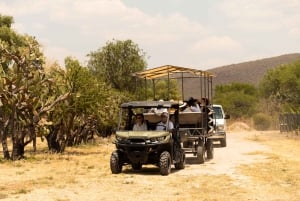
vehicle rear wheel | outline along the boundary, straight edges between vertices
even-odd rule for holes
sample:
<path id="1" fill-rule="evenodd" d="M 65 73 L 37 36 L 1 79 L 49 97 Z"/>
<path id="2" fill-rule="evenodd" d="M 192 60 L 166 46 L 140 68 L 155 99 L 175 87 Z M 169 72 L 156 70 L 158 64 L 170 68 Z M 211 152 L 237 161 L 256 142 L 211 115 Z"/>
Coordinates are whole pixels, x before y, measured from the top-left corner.
<path id="1" fill-rule="evenodd" d="M 203 142 L 202 142 L 198 144 L 197 149 L 197 158 L 200 164 L 204 163 L 205 159 L 205 147 L 203 146 Z"/>
<path id="2" fill-rule="evenodd" d="M 226 147 L 227 146 L 226 137 L 222 139 L 221 138 L 220 143 L 221 147 Z"/>
<path id="3" fill-rule="evenodd" d="M 211 140 L 207 140 L 206 145 L 207 155 L 207 159 L 213 159 L 214 153 L 213 141 Z"/>
<path id="4" fill-rule="evenodd" d="M 169 152 L 167 151 L 165 151 L 161 153 L 160 158 L 159 164 L 160 172 L 161 175 L 168 175 L 171 171 L 171 157 Z"/>
<path id="5" fill-rule="evenodd" d="M 181 149 L 180 152 L 180 159 L 179 163 L 176 163 L 175 165 L 175 169 L 184 169 L 185 167 L 185 153 L 183 149 Z"/>
<path id="6" fill-rule="evenodd" d="M 111 155 L 110 161 L 110 165 L 111 171 L 114 175 L 115 174 L 121 173 L 122 169 L 122 165 L 120 159 L 120 155 L 118 151 L 113 151 Z"/>

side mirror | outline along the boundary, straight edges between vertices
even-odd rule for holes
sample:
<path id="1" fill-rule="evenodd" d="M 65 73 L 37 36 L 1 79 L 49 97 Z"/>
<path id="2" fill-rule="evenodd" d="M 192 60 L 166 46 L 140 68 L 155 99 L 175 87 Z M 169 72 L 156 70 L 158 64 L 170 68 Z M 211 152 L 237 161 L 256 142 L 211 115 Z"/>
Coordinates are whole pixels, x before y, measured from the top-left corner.
<path id="1" fill-rule="evenodd" d="M 225 114 L 224 120 L 225 119 L 230 119 L 230 115 L 229 114 Z"/>
<path id="2" fill-rule="evenodd" d="M 117 128 L 115 127 L 111 129 L 112 134 L 116 134 Z"/>

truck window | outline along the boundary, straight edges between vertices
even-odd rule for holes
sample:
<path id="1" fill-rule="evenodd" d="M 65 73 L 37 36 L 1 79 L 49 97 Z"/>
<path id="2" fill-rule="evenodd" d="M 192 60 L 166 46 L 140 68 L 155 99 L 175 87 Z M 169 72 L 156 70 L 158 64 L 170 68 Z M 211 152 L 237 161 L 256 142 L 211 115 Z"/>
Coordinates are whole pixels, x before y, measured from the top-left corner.
<path id="1" fill-rule="evenodd" d="M 222 110 L 220 107 L 214 107 L 213 110 L 214 110 L 214 114 L 216 119 L 223 119 L 223 115 Z"/>

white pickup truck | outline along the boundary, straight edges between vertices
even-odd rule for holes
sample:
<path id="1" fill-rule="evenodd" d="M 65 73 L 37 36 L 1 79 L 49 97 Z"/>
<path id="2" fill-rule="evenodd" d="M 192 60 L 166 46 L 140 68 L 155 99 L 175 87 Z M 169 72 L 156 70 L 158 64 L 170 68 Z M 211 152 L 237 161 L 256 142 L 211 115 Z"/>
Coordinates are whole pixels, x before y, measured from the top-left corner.
<path id="1" fill-rule="evenodd" d="M 211 137 L 210 138 L 214 140 L 212 141 L 219 141 L 222 148 L 227 146 L 226 135 L 226 119 L 230 119 L 230 115 L 224 113 L 222 106 L 222 105 L 213 104 L 214 117 L 215 123 L 215 128 L 214 135 Z"/>

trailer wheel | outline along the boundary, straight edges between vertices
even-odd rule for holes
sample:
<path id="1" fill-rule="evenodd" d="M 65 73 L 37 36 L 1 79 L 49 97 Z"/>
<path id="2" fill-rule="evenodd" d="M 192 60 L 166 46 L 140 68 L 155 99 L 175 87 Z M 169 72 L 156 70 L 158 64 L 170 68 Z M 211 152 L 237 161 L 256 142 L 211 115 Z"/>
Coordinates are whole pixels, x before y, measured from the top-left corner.
<path id="1" fill-rule="evenodd" d="M 160 170 L 160 174 L 166 176 L 164 175 L 168 175 L 171 171 L 171 157 L 169 152 L 167 151 L 165 151 L 161 153 L 160 158 L 159 164 Z"/>
<path id="2" fill-rule="evenodd" d="M 111 155 L 110 161 L 110 165 L 111 171 L 114 175 L 115 174 L 121 173 L 122 169 L 122 165 L 120 159 L 120 153 L 119 155 L 118 151 L 113 151 Z"/>
<path id="3" fill-rule="evenodd" d="M 214 151 L 213 142 L 212 140 L 207 140 L 206 146 L 207 154 L 207 159 L 213 159 L 214 155 Z"/>
<path id="4" fill-rule="evenodd" d="M 200 164 L 203 164 L 205 160 L 205 149 L 203 145 L 203 143 L 200 143 L 197 147 L 197 158 Z"/>
<path id="5" fill-rule="evenodd" d="M 185 167 L 185 153 L 183 149 L 181 149 L 180 152 L 180 159 L 179 163 L 176 163 L 175 165 L 175 169 L 184 169 Z"/>

